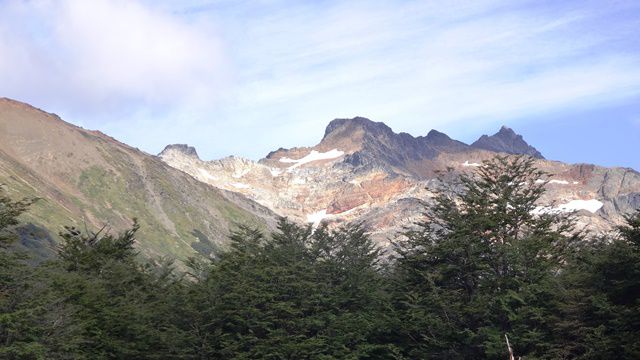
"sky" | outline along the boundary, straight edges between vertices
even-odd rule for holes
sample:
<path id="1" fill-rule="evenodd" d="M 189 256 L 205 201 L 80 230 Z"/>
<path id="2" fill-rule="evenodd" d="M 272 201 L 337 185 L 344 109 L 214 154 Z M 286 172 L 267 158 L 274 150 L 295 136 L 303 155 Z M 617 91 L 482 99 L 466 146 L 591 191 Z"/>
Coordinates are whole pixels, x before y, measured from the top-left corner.
<path id="1" fill-rule="evenodd" d="M 450 0 L 446 1 L 214 0 L 47 0 L 25 1 L 0 0 L 0 96 L 27 102 L 86 128 L 99 130 L 154 155 L 170 143 L 187 143 L 196 147 L 202 159 L 214 159 L 233 154 L 257 160 L 278 147 L 310 146 L 318 142 L 331 119 L 363 116 L 417 136 L 435 128 L 469 144 L 482 134 L 494 134 L 501 125 L 511 126 L 549 159 L 640 168 L 640 1 L 554 1 Z"/>

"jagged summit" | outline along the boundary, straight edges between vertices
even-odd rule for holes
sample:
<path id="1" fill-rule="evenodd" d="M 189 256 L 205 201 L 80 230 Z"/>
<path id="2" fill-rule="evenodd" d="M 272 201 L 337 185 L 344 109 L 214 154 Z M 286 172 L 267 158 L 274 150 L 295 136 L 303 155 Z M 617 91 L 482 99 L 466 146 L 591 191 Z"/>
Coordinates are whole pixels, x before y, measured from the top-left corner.
<path id="1" fill-rule="evenodd" d="M 432 130 L 425 136 L 414 137 L 413 135 L 404 132 L 396 133 L 388 126 L 382 122 L 375 122 L 362 116 L 349 119 L 336 119 L 330 122 L 326 128 L 325 133 L 321 144 L 336 143 L 343 143 L 347 140 L 352 143 L 358 143 L 358 145 L 382 145 L 386 147 L 394 148 L 404 146 L 411 148 L 420 148 L 445 147 L 451 150 L 460 150 L 468 146 L 463 143 L 452 139 L 447 135 L 436 130 Z M 403 150 L 398 148 L 396 150 Z"/>
<path id="2" fill-rule="evenodd" d="M 364 117 L 334 119 L 327 126 L 323 137 L 320 143 L 312 147 L 285 149 L 281 148 L 268 154 L 262 162 L 276 161 L 270 165 L 281 167 L 278 159 L 302 159 L 313 151 L 324 154 L 333 151 L 338 151 L 345 156 L 342 161 L 357 168 L 365 166 L 383 168 L 419 176 L 428 176 L 431 172 L 431 165 L 426 164 L 443 154 L 471 153 L 479 149 L 512 154 L 526 154 L 542 159 L 542 155 L 534 148 L 528 145 L 521 137 L 508 127 L 502 127 L 499 132 L 492 136 L 483 136 L 471 146 L 450 137 L 446 134 L 436 130 L 432 130 L 425 136 L 414 136 L 405 132 L 396 133 L 388 126 L 382 122 L 376 122 Z"/>
<path id="3" fill-rule="evenodd" d="M 375 122 L 367 118 L 358 116 L 353 118 L 347 118 L 335 119 L 330 122 L 326 128 L 323 140 L 329 137 L 334 136 L 345 135 L 349 136 L 350 134 L 359 130 L 369 133 L 378 134 L 394 134 L 391 128 L 382 122 Z"/>
<path id="4" fill-rule="evenodd" d="M 160 156 L 165 155 L 171 152 L 178 152 L 187 156 L 192 157 L 199 158 L 199 157 L 195 148 L 186 144 L 170 144 L 165 147 L 158 155 Z"/>
<path id="5" fill-rule="evenodd" d="M 491 136 L 483 135 L 470 146 L 474 148 L 498 152 L 502 152 L 512 154 L 523 154 L 532 156 L 540 159 L 544 159 L 544 157 L 537 149 L 530 145 L 523 139 L 522 135 L 517 134 L 514 130 L 506 126 L 502 126 L 498 132 Z"/>
<path id="6" fill-rule="evenodd" d="M 424 161 L 433 159 L 441 153 L 455 153 L 469 149 L 468 145 L 452 139 L 444 133 L 433 130 L 426 136 L 414 136 L 405 132 L 396 133 L 388 126 L 381 122 L 375 122 L 362 116 L 349 119 L 335 119 L 328 124 L 322 141 L 312 149 L 319 151 L 329 151 L 334 148 L 347 154 L 344 161 L 356 167 L 371 166 L 391 169 L 405 173 L 412 173 L 421 172 L 419 163 Z M 271 158 L 285 155 L 281 152 L 277 154 L 271 154 Z"/>
<path id="7" fill-rule="evenodd" d="M 442 139 L 450 139 L 450 137 L 444 133 L 441 132 L 434 129 L 433 129 L 431 130 L 430 130 L 426 137 L 426 138 L 431 140 Z"/>

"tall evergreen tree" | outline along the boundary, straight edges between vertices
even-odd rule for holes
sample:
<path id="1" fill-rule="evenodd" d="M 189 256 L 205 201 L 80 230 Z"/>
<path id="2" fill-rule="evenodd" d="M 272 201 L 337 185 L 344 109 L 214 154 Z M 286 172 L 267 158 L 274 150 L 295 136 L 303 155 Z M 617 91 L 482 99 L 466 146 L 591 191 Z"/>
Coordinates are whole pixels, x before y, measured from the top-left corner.
<path id="1" fill-rule="evenodd" d="M 554 358 L 588 359 L 640 359 L 640 346 L 637 340 L 640 336 L 640 211 L 626 218 L 627 224 L 618 228 L 618 234 L 612 233 L 581 246 L 567 268 L 560 276 L 565 290 L 559 306 L 559 319 L 554 330 L 556 336 L 551 354 Z"/>
<path id="2" fill-rule="evenodd" d="M 398 306 L 404 316 L 406 325 L 406 355 L 412 358 L 503 358 L 506 351 L 505 334 L 511 339 L 516 353 L 521 356 L 543 353 L 550 336 L 546 303 L 555 291 L 553 277 L 562 265 L 564 249 L 573 238 L 567 235 L 572 228 L 571 217 L 549 210 L 540 210 L 538 202 L 544 190 L 545 173 L 535 168 L 533 159 L 525 157 L 497 157 L 486 162 L 472 174 L 461 174 L 455 186 L 443 189 L 436 197 L 434 205 L 427 209 L 426 220 L 417 224 L 417 228 L 404 234 L 406 239 L 397 243 L 397 267 L 400 292 Z"/>
<path id="3" fill-rule="evenodd" d="M 43 331 L 35 323 L 38 317 L 44 314 L 36 308 L 24 305 L 30 301 L 29 295 L 33 293 L 37 283 L 34 280 L 35 272 L 32 267 L 26 264 L 27 256 L 14 250 L 13 245 L 18 238 L 15 230 L 19 222 L 19 216 L 26 211 L 36 199 L 25 199 L 14 201 L 4 193 L 4 189 L 0 187 L 0 357 L 10 359 L 32 359 L 43 358 L 46 351 L 42 343 Z"/>
<path id="4" fill-rule="evenodd" d="M 384 317 L 384 291 L 377 266 L 379 252 L 361 228 L 355 224 L 332 232 L 323 227 L 315 230 L 308 226 L 300 226 L 282 219 L 277 231 L 267 238 L 255 230 L 244 228 L 233 234 L 230 248 L 215 261 L 203 287 L 197 286 L 202 310 L 194 322 L 198 325 L 200 343 L 207 353 L 206 358 L 255 359 L 322 359 L 345 358 L 383 358 L 390 352 L 380 333 Z"/>
<path id="5" fill-rule="evenodd" d="M 165 296 L 172 280 L 166 274 L 140 262 L 134 247 L 135 235 L 139 228 L 135 221 L 132 228 L 118 235 L 95 233 L 84 233 L 74 228 L 68 228 L 61 235 L 63 241 L 58 252 L 59 260 L 51 264 L 49 275 L 52 279 L 55 296 L 72 310 L 74 333 L 73 341 L 67 340 L 68 351 L 74 354 L 73 358 L 100 359 L 127 358 L 146 359 L 166 357 L 178 353 L 175 343 L 181 337 L 169 321 L 172 310 L 168 308 Z"/>

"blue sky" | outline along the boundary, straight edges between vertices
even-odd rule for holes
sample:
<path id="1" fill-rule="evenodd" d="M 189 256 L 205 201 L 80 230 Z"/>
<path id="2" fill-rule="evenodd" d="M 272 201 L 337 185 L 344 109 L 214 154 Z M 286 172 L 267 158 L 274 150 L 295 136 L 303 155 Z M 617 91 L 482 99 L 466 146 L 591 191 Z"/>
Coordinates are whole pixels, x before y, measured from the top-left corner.
<path id="1" fill-rule="evenodd" d="M 362 116 L 386 123 L 395 130 L 424 136 L 432 127 L 468 143 L 484 133 L 494 133 L 503 123 L 515 129 L 549 158 L 566 161 L 640 167 L 637 148 L 640 143 L 640 7 L 639 1 L 375 1 L 236 1 L 68 0 L 14 1 L 0 0 L 0 95 L 26 101 L 84 127 L 98 129 L 150 153 L 157 153 L 168 143 L 187 143 L 196 146 L 202 158 L 211 159 L 233 154 L 258 159 L 274 148 L 313 145 L 319 141 L 326 125 L 332 118 Z"/>

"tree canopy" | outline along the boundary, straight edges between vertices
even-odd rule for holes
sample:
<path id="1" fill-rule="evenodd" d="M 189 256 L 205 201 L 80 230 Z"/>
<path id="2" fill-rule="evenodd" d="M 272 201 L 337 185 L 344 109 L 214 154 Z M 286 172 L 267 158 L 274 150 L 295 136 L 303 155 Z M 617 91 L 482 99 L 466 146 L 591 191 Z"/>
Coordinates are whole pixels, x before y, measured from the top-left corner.
<path id="1" fill-rule="evenodd" d="M 211 258 L 194 258 L 187 262 L 188 271 L 177 271 L 171 260 L 143 258 L 136 249 L 136 234 L 143 230 L 134 219 L 131 228 L 120 233 L 82 231 L 71 227 L 64 228 L 55 258 L 36 265 L 14 247 L 21 216 L 34 200 L 14 200 L 0 192 L 0 359 L 505 359 L 512 353 L 523 359 L 640 359 L 640 212 L 629 214 L 624 225 L 596 238 L 575 230 L 573 216 L 541 205 L 547 174 L 536 169 L 534 160 L 526 157 L 498 157 L 485 162 L 472 173 L 445 173 L 436 197 L 424 200 L 424 218 L 393 239 L 392 257 L 371 240 L 364 224 L 347 224 L 331 229 L 325 225 L 315 228 L 281 219 L 275 232 L 269 234 L 242 225 L 230 234 L 228 246 Z"/>

